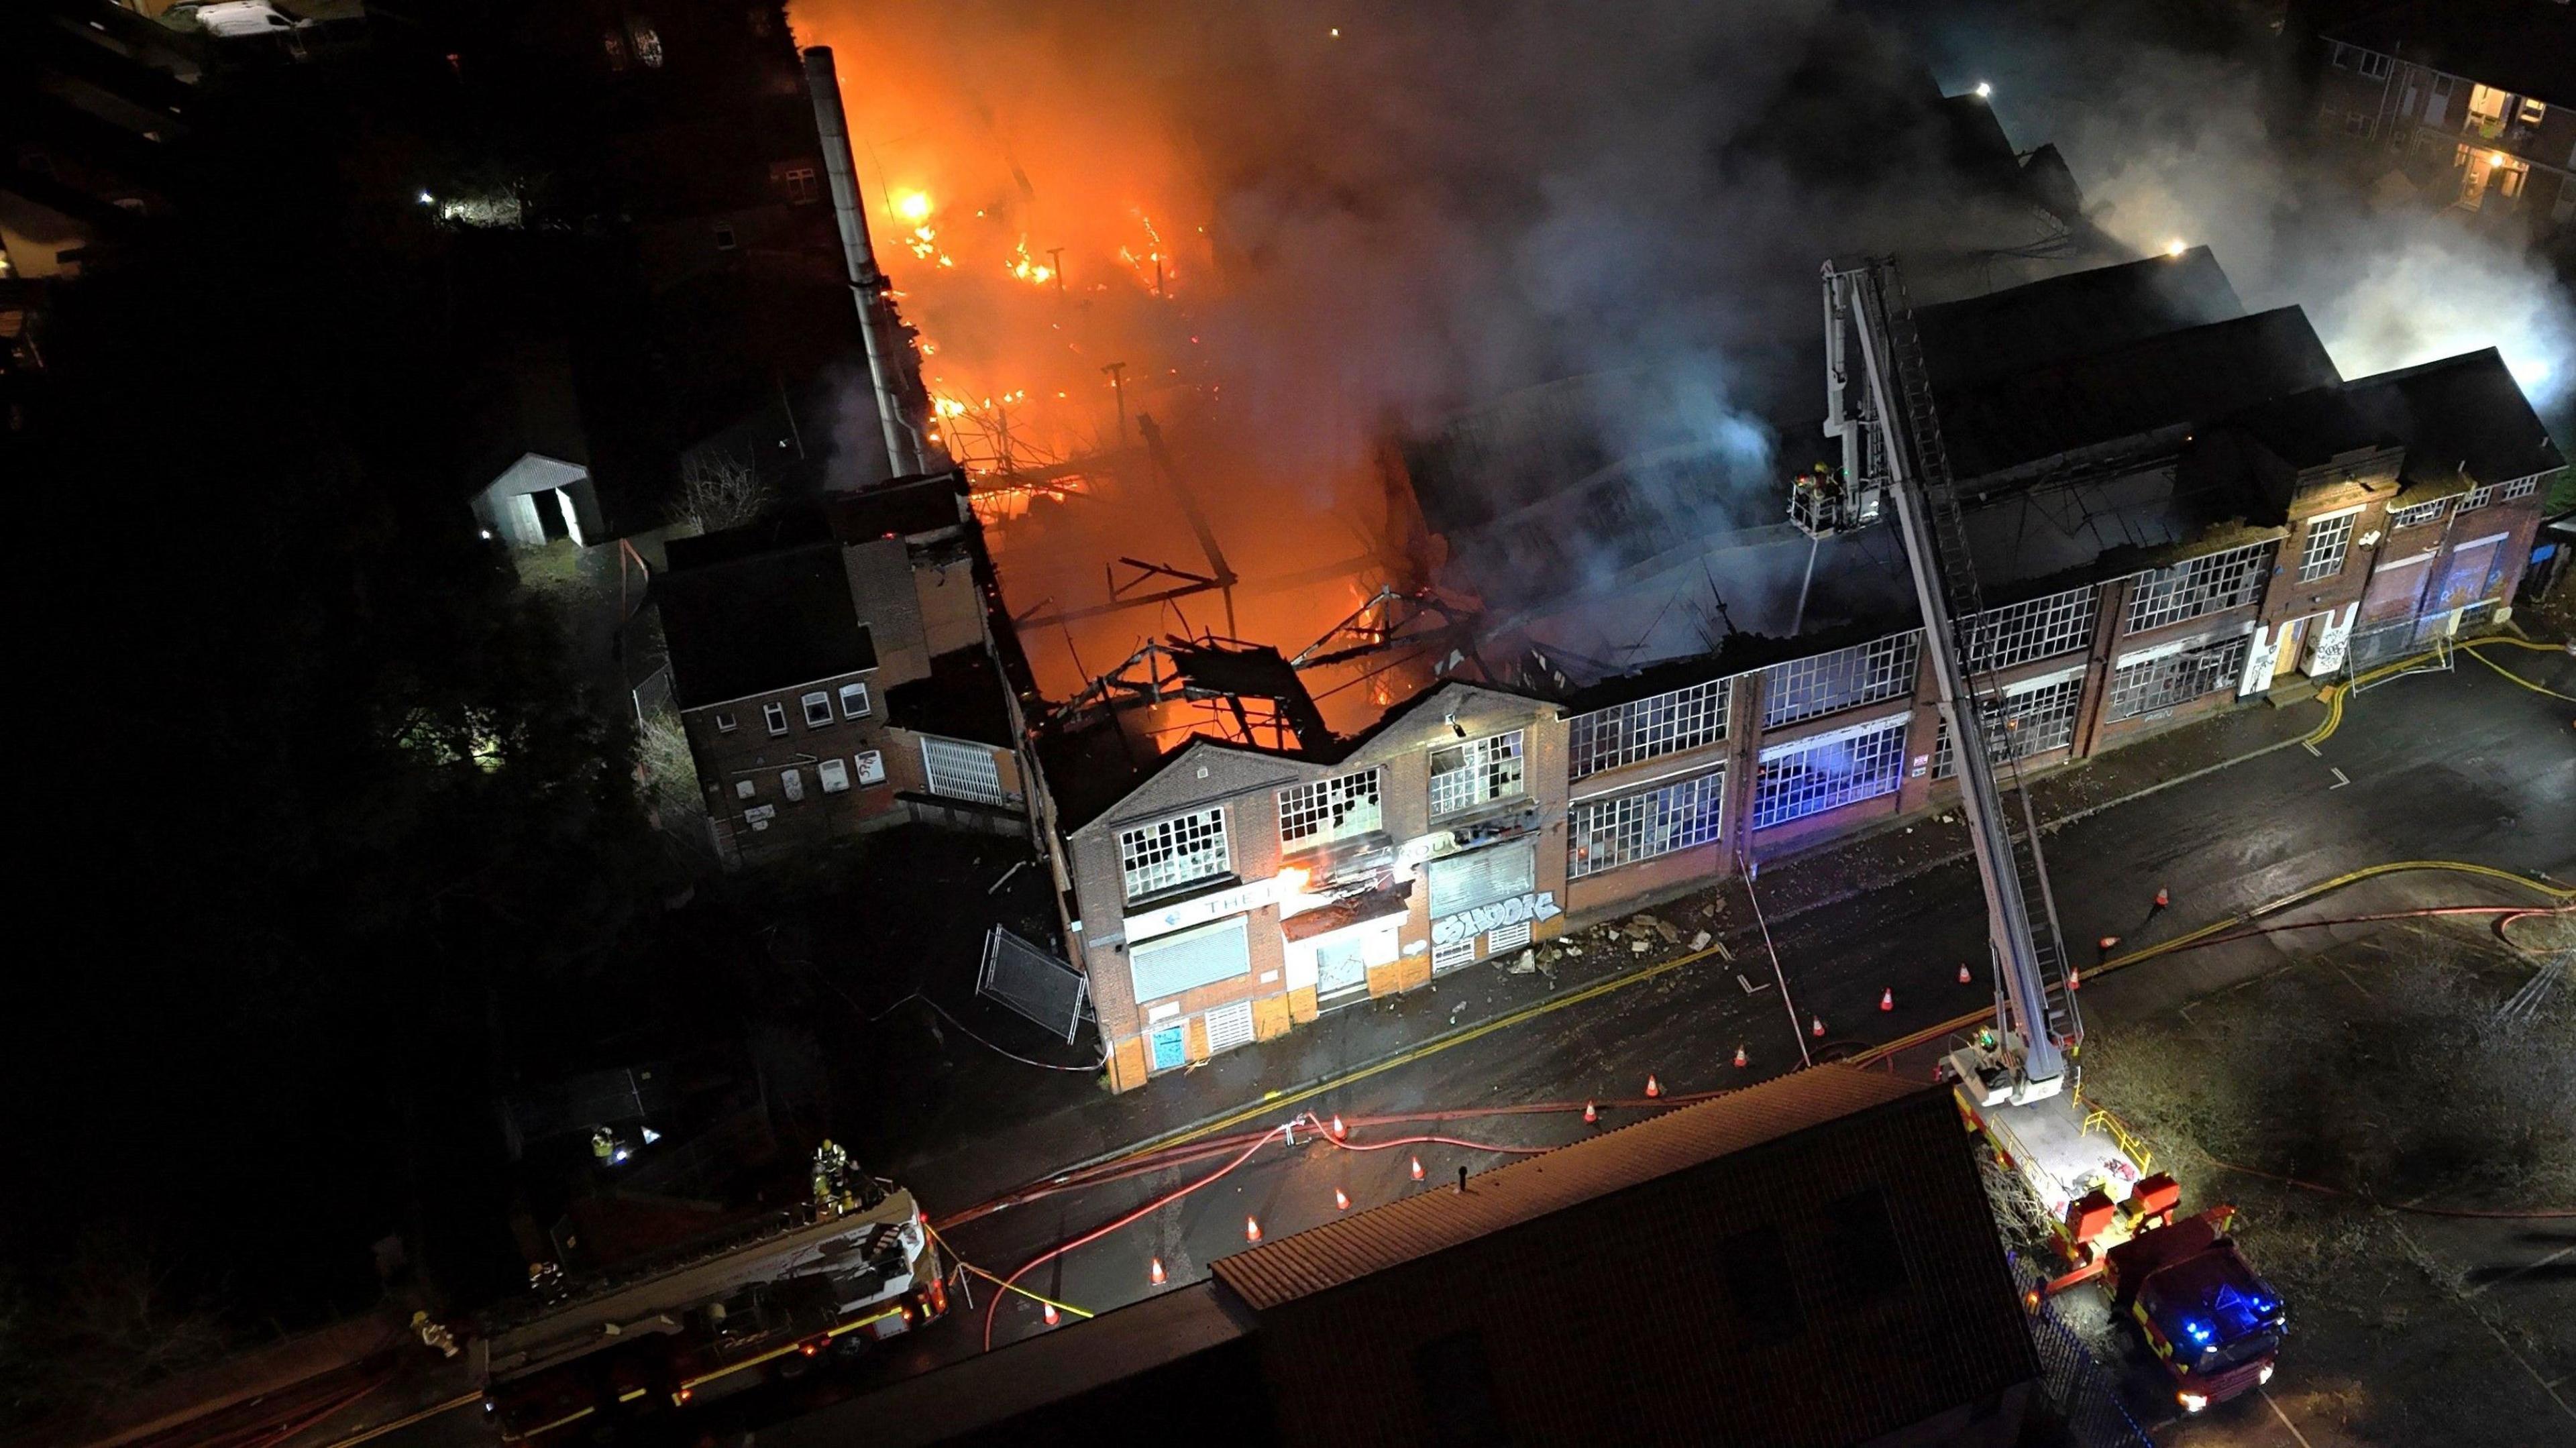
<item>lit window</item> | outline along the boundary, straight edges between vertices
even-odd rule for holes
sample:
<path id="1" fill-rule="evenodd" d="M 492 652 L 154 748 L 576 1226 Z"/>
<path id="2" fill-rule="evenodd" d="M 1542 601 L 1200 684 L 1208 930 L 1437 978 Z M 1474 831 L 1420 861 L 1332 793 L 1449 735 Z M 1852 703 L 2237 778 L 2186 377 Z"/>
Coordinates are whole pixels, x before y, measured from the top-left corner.
<path id="1" fill-rule="evenodd" d="M 1725 774 L 1723 768 L 1641 792 L 1573 804 L 1568 811 L 1568 878 L 1580 878 L 1714 841 L 1721 836 Z"/>
<path id="2" fill-rule="evenodd" d="M 2110 719 L 2119 720 L 2163 711 L 2195 698 L 2234 687 L 2245 664 L 2250 646 L 2250 635 L 2239 635 L 2221 642 L 2194 641 L 2179 648 L 2168 646 L 2116 664 L 2106 713 Z"/>
<path id="3" fill-rule="evenodd" d="M 720 733 L 730 733 L 735 731 L 737 727 L 737 720 L 733 714 L 726 712 L 719 712 L 714 715 L 714 723 L 716 730 Z"/>
<path id="4" fill-rule="evenodd" d="M 834 723 L 834 716 L 830 694 L 823 691 L 813 691 L 802 696 L 801 703 L 805 721 L 808 727 L 822 727 Z"/>
<path id="5" fill-rule="evenodd" d="M 846 792 L 849 788 L 849 774 L 846 762 L 836 757 L 821 760 L 817 765 L 817 773 L 823 791 L 827 794 Z"/>
<path id="6" fill-rule="evenodd" d="M 1569 779 L 1579 780 L 1600 772 L 1704 746 L 1725 737 L 1732 679 L 1717 679 L 1570 718 L 1569 722 Z"/>
<path id="7" fill-rule="evenodd" d="M 866 716 L 872 711 L 868 686 L 864 683 L 853 683 L 842 686 L 839 691 L 840 705 L 844 717 L 854 719 Z"/>
<path id="8" fill-rule="evenodd" d="M 787 734 L 788 730 L 788 720 L 784 704 L 774 703 L 763 704 L 763 714 L 768 733 L 774 736 Z"/>
<path id="9" fill-rule="evenodd" d="M 636 60 L 648 68 L 658 68 L 664 63 L 665 55 L 658 33 L 647 19 L 638 17 L 627 22 Z"/>
<path id="10" fill-rule="evenodd" d="M 2084 680 L 2080 671 L 2057 679 L 2031 682 L 2008 687 L 1997 700 L 1980 702 L 1986 718 L 1990 760 L 1998 765 L 2067 747 L 2072 744 Z M 1935 777 L 1950 778 L 1956 767 L 1947 720 L 1942 721 L 1937 738 L 1934 771 Z"/>
<path id="11" fill-rule="evenodd" d="M 1971 669 L 1980 671 L 2005 669 L 2089 646 L 2098 611 L 2099 591 L 2093 585 L 1985 611 L 1967 620 L 1957 631 Z"/>
<path id="12" fill-rule="evenodd" d="M 1761 750 L 1751 823 L 1756 828 L 1772 826 L 1896 791 L 1901 783 L 1909 715 L 1901 714 Z"/>
<path id="13" fill-rule="evenodd" d="M 1468 810 L 1489 802 L 1523 793 L 1522 731 L 1517 731 L 1431 750 L 1430 813 L 1434 819 Z"/>
<path id="14" fill-rule="evenodd" d="M 2274 548 L 2271 543 L 2261 543 L 2184 560 L 2167 568 L 2136 575 L 2126 626 L 2134 634 L 2217 611 L 2257 602 L 2262 593 L 2262 581 Z"/>
<path id="15" fill-rule="evenodd" d="M 801 770 L 792 768 L 782 772 L 780 777 L 783 791 L 789 801 L 801 801 L 804 796 L 803 776 Z"/>
<path id="16" fill-rule="evenodd" d="M 1359 837 L 1382 827 L 1381 771 L 1374 769 L 1284 789 L 1277 795 L 1283 848 Z"/>
<path id="17" fill-rule="evenodd" d="M 2333 577 L 2341 571 L 2357 513 L 2345 513 L 2334 517 L 2310 521 L 2303 545 L 2299 578 L 2302 583 Z"/>
<path id="18" fill-rule="evenodd" d="M 1911 630 L 1871 642 L 1773 665 L 1764 670 L 1764 727 L 1768 729 L 1880 700 L 1911 694 L 1917 681 L 1921 631 Z"/>
<path id="19" fill-rule="evenodd" d="M 2527 97 L 2521 101 L 2518 118 L 2521 123 L 2528 125 L 2538 125 L 2544 122 L 2547 109 L 2546 104 L 2538 99 Z"/>
<path id="20" fill-rule="evenodd" d="M 1118 838 L 1126 898 L 1132 902 L 1205 880 L 1223 877 L 1232 871 L 1224 811 L 1221 805 L 1121 831 Z"/>

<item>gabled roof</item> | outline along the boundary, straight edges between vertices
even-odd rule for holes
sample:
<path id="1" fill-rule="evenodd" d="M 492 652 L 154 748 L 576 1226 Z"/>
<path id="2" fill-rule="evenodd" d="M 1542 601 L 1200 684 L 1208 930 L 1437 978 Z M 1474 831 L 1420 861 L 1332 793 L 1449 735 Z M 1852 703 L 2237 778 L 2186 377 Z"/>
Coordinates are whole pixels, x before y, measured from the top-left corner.
<path id="1" fill-rule="evenodd" d="M 2414 0 L 2320 27 L 2322 37 L 2420 64 L 2553 105 L 2576 105 L 2576 7 L 2550 0 Z"/>
<path id="2" fill-rule="evenodd" d="M 1426 1191 L 1216 1260 L 1213 1274 L 1256 1311 L 1263 1311 L 1543 1218 L 1634 1186 L 1925 1092 L 1919 1083 L 1842 1066 L 1823 1066 L 1789 1074 L 1476 1176 L 1468 1192 Z"/>
<path id="3" fill-rule="evenodd" d="M 666 571 L 653 585 L 673 671 L 674 696 L 683 709 L 770 692 L 875 667 L 873 640 L 858 622 L 838 544 L 828 541 Z"/>

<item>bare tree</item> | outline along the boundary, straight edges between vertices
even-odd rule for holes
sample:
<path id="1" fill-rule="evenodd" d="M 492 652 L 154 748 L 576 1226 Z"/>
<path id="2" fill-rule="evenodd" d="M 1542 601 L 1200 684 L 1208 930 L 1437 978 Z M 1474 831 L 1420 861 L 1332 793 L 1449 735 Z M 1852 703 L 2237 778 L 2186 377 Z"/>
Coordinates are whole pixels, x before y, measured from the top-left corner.
<path id="1" fill-rule="evenodd" d="M 727 454 L 693 455 L 684 462 L 680 495 L 670 514 L 674 525 L 694 524 L 703 532 L 714 532 L 746 524 L 765 513 L 772 495 L 749 460 Z"/>

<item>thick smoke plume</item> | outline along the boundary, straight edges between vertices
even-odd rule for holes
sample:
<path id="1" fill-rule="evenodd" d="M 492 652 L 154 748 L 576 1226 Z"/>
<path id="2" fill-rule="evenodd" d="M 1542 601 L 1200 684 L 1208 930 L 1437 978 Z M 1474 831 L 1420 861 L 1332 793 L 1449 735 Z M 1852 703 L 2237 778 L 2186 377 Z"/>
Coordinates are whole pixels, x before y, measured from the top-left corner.
<path id="1" fill-rule="evenodd" d="M 1797 465 L 1816 454 L 1816 265 L 1830 254 L 1897 251 L 1922 301 L 2160 249 L 2170 236 L 2211 244 L 2251 305 L 2305 302 L 2348 375 L 2497 341 L 2528 378 L 2566 346 L 2565 315 L 2522 257 L 2439 224 L 2379 218 L 2287 160 L 2265 126 L 2263 75 L 2183 46 L 2138 47 L 2111 21 L 2052 31 L 2010 5 L 1923 38 L 1913 6 L 1874 17 L 1818 0 L 1563 5 L 1511 0 L 1413 0 L 1401 6 L 1169 0 L 796 0 L 799 38 L 836 47 L 879 248 L 928 344 L 927 370 L 961 455 L 1028 469 L 1120 443 L 1119 397 L 1103 367 L 1121 362 L 1126 414 L 1154 413 L 1246 579 L 1239 633 L 1294 650 L 1384 578 L 1404 573 L 1375 481 L 1377 446 L 1525 386 L 1571 375 L 1654 369 L 1642 404 L 1598 388 L 1591 421 L 1605 456 L 1714 444 L 1729 458 L 1705 517 L 1711 532 L 1777 507 L 1775 446 Z M 1002 544 L 1016 607 L 1095 603 L 1107 557 L 1195 558 L 1188 534 L 1165 506 L 1119 515 L 1055 509 Z M 1960 155 L 1957 107 L 1942 104 L 1934 75 L 1954 94 L 1992 78 L 1996 113 L 2022 147 L 2064 139 L 2101 229 L 2062 226 L 2013 190 L 2012 166 Z M 1051 689 L 1100 668 L 1173 620 L 1123 614 L 1037 643 Z M 1709 574 L 1715 595 L 1795 600 L 1800 580 L 1740 557 Z M 1636 550 L 1610 538 L 1582 570 L 1604 581 Z M 1669 641 L 1619 645 L 1622 662 L 1654 657 Z"/>

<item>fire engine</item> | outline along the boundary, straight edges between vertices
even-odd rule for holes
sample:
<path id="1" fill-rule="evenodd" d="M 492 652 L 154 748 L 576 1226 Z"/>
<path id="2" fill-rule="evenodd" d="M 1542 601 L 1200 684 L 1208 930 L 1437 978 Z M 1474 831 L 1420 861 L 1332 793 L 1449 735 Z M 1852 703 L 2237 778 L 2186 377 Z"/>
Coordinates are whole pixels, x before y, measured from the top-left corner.
<path id="1" fill-rule="evenodd" d="M 2234 1209 L 2222 1204 L 2182 1218 L 2179 1186 L 2169 1174 L 2148 1172 L 2149 1153 L 2113 1116 L 2083 1105 L 2075 1060 L 2084 1033 L 2036 822 L 2013 748 L 2010 709 L 1990 662 L 1996 653 L 1946 459 L 1919 336 L 1894 261 L 1856 258 L 1823 266 L 1828 382 L 1827 436 L 1841 440 L 1843 461 L 1799 476 L 1791 486 L 1790 519 L 1816 540 L 1892 517 L 1908 556 L 1956 771 L 1985 902 L 1996 992 L 1996 1024 L 1944 1058 L 1966 1127 L 1981 1135 L 2048 1235 L 2058 1269 L 2027 1292 L 2029 1306 L 2082 1281 L 2099 1281 L 2171 1375 L 2178 1405 L 2192 1413 L 2270 1380 L 2285 1327 L 2284 1303 L 2226 1235 Z"/>
<path id="2" fill-rule="evenodd" d="M 742 1241 L 714 1246 L 684 1261 L 563 1292 L 487 1322 L 484 1412 L 505 1443 L 567 1444 L 604 1439 L 627 1417 L 676 1409 L 771 1381 L 798 1377 L 827 1355 L 853 1353 L 936 1320 L 949 1306 L 939 1253 L 913 1195 L 890 1182 L 838 1174 L 788 1220 L 761 1225 Z"/>

